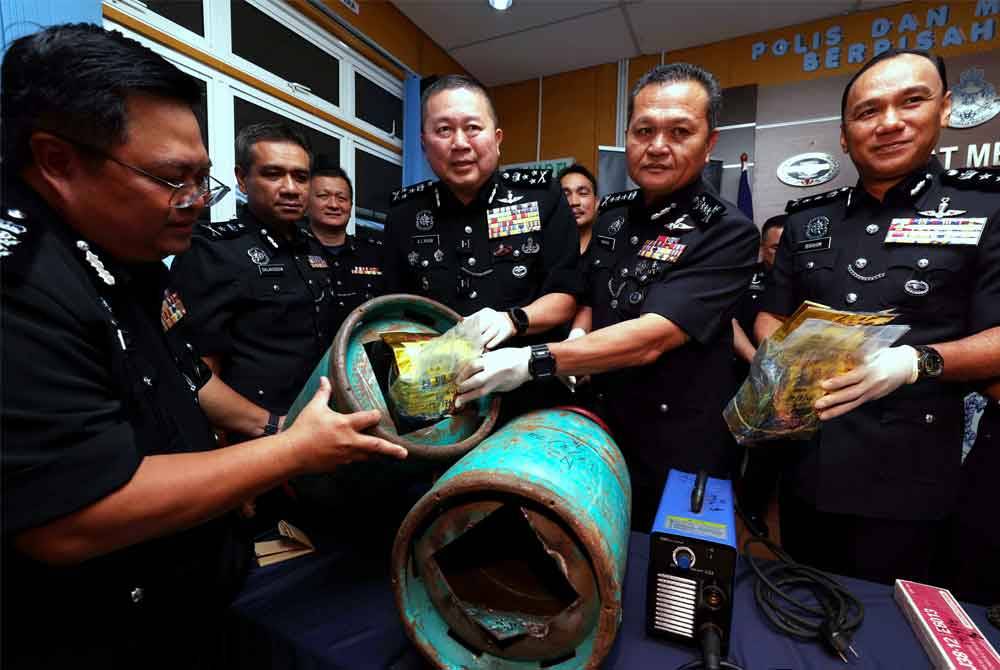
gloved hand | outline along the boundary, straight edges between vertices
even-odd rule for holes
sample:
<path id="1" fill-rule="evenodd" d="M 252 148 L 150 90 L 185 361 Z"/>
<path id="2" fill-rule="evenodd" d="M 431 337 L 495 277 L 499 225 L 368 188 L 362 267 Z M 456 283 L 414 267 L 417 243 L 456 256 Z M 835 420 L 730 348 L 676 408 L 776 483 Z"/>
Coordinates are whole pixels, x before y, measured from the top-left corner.
<path id="1" fill-rule="evenodd" d="M 586 381 L 588 377 L 578 380 L 576 376 L 572 375 L 560 376 L 557 378 L 571 391 L 575 392 L 577 385 Z M 570 341 L 586 335 L 586 331 L 581 328 L 573 328 L 565 339 L 565 341 Z"/>
<path id="2" fill-rule="evenodd" d="M 457 380 L 459 394 L 456 399 L 456 409 L 494 391 L 504 392 L 513 390 L 519 387 L 530 379 L 529 364 L 531 353 L 531 347 L 519 347 L 502 349 L 486 353 L 467 366 L 460 372 Z"/>
<path id="3" fill-rule="evenodd" d="M 915 382 L 919 374 L 917 352 L 913 347 L 906 345 L 881 350 L 868 357 L 865 363 L 847 373 L 821 382 L 821 387 L 828 393 L 815 403 L 814 407 L 819 413 L 819 418 L 824 421 L 838 417 L 869 401 L 883 397 L 903 385 Z"/>
<path id="4" fill-rule="evenodd" d="M 467 318 L 469 325 L 479 347 L 485 350 L 492 350 L 509 338 L 515 333 L 515 326 L 511 319 L 506 312 L 500 312 L 488 307 L 478 311 Z"/>

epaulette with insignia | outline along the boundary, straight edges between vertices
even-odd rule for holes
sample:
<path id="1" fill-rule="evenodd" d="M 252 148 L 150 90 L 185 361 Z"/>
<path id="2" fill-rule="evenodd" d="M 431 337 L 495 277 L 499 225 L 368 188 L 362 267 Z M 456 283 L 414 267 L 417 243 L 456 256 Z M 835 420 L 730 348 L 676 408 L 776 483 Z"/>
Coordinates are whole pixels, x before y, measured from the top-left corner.
<path id="1" fill-rule="evenodd" d="M 1000 190 L 1000 168 L 970 168 L 968 169 L 950 169 L 941 174 L 942 183 L 961 188 L 970 188 L 993 191 Z"/>
<path id="2" fill-rule="evenodd" d="M 503 170 L 501 174 L 502 181 L 506 184 L 522 187 L 531 186 L 546 186 L 550 183 L 551 173 L 550 169 L 530 169 L 512 168 Z"/>
<path id="3" fill-rule="evenodd" d="M 197 230 L 205 237 L 214 241 L 236 238 L 244 234 L 248 229 L 245 225 L 238 221 L 234 220 L 226 222 L 214 222 L 209 224 L 203 223 L 199 224 Z"/>
<path id="4" fill-rule="evenodd" d="M 786 213 L 791 213 L 826 203 L 848 195 L 854 188 L 846 186 L 841 188 L 815 195 L 788 201 L 785 209 Z"/>
<path id="5" fill-rule="evenodd" d="M 610 194 L 604 197 L 599 204 L 598 213 L 602 213 L 608 209 L 622 205 L 635 200 L 640 192 L 639 188 L 638 189 Z"/>
<path id="6" fill-rule="evenodd" d="M 723 203 L 709 193 L 702 192 L 696 195 L 691 199 L 690 211 L 693 217 L 706 226 L 712 223 L 725 211 L 726 207 Z"/>
<path id="7" fill-rule="evenodd" d="M 422 193 L 435 183 L 432 179 L 393 191 L 391 201 L 391 205 L 396 205 L 401 203 L 417 194 Z"/>

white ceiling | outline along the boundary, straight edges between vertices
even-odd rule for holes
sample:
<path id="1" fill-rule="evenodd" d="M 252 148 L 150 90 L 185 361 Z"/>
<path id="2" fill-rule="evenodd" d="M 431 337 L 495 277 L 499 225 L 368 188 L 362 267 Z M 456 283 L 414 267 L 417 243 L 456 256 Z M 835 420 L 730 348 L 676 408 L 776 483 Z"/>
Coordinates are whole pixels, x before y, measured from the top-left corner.
<path id="1" fill-rule="evenodd" d="M 619 0 L 614 2 L 593 0 L 514 0 L 511 8 L 503 12 L 494 11 L 485 0 L 392 0 L 396 6 L 479 80 L 490 87 L 633 57 L 701 45 L 749 34 L 898 3 L 900 0 Z"/>

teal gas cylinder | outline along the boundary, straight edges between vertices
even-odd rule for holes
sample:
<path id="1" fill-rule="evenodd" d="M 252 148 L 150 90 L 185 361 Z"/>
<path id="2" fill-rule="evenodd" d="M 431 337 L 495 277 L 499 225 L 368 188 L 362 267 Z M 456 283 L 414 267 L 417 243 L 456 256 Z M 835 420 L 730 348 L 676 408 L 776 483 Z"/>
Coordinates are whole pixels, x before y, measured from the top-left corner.
<path id="1" fill-rule="evenodd" d="M 391 332 L 442 334 L 458 322 L 462 317 L 446 306 L 424 297 L 402 294 L 380 296 L 362 304 L 350 314 L 341 326 L 330 348 L 317 365 L 287 415 L 285 426 L 289 426 L 316 392 L 321 376 L 328 376 L 332 385 L 332 407 L 342 414 L 377 408 L 382 414 L 381 421 L 369 432 L 407 448 L 410 456 L 403 462 L 383 457 L 344 466 L 329 474 L 311 475 L 295 479 L 291 485 L 298 495 L 307 502 L 333 507 L 357 503 L 360 498 L 377 497 L 380 492 L 404 484 L 415 476 L 446 467 L 479 443 L 494 427 L 499 410 L 500 398 L 484 399 L 467 410 L 415 430 L 401 430 L 389 407 L 384 392 L 386 370 L 379 368 L 373 344 L 380 342 L 381 334 Z"/>
<path id="2" fill-rule="evenodd" d="M 397 605 L 407 634 L 427 659 L 441 669 L 539 669 L 563 670 L 598 667 L 611 648 L 621 621 L 621 598 L 628 548 L 631 487 L 624 459 L 608 433 L 595 420 L 573 409 L 533 411 L 508 423 L 448 469 L 410 511 L 397 534 L 392 556 L 392 578 Z"/>

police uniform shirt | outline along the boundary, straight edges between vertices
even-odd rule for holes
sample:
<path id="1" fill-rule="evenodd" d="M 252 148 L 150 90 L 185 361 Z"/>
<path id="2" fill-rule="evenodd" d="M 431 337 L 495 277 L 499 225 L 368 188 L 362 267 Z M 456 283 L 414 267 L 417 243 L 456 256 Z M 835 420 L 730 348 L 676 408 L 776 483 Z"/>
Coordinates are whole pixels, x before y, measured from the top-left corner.
<path id="1" fill-rule="evenodd" d="M 752 342 L 754 341 L 753 329 L 756 317 L 760 310 L 760 300 L 763 295 L 769 278 L 764 263 L 760 262 L 755 266 L 749 286 L 738 304 L 735 317 L 742 328 Z"/>
<path id="2" fill-rule="evenodd" d="M 325 262 L 329 265 L 331 278 L 331 289 L 334 303 L 331 319 L 330 333 L 335 336 L 340 326 L 349 314 L 361 304 L 384 293 L 382 249 L 383 242 L 375 231 L 358 228 L 357 235 L 347 235 L 344 244 L 336 247 L 324 246 Z"/>
<path id="3" fill-rule="evenodd" d="M 653 313 L 667 318 L 690 337 L 690 342 L 665 353 L 651 364 L 594 376 L 600 408 L 630 463 L 638 503 L 645 494 L 647 507 L 655 504 L 670 467 L 693 472 L 704 468 L 717 475 L 727 475 L 734 465 L 735 449 L 720 413 L 738 387 L 732 364 L 732 330 L 730 324 L 735 305 L 751 280 L 759 244 L 758 230 L 735 206 L 722 200 L 710 185 L 699 180 L 647 208 L 640 189 L 606 196 L 601 202 L 590 248 L 589 291 L 587 301 L 592 306 L 594 330 Z"/>
<path id="4" fill-rule="evenodd" d="M 582 291 L 582 278 L 578 269 L 579 241 L 575 221 L 557 180 L 551 179 L 548 170 L 510 170 L 494 173 L 468 205 L 463 205 L 442 182 L 426 182 L 395 192 L 385 232 L 385 279 L 388 293 L 413 293 L 437 300 L 466 316 L 488 306 L 499 311 L 524 306 L 548 293 L 566 293 L 577 297 Z"/>
<path id="5" fill-rule="evenodd" d="M 789 316 L 804 299 L 856 312 L 895 309 L 899 316 L 894 322 L 911 328 L 895 345 L 936 343 L 958 339 L 1000 325 L 1000 173 L 986 170 L 944 170 L 935 158 L 891 189 L 881 204 L 861 187 L 846 188 L 788 203 L 789 215 L 761 310 Z M 814 504 L 820 511 L 899 520 L 933 520 L 945 516 L 955 498 L 961 456 L 964 384 L 927 380 L 903 386 L 878 401 L 869 402 L 824 425 L 794 466 L 794 494 Z"/>
<path id="6" fill-rule="evenodd" d="M 222 359 L 221 379 L 244 397 L 276 414 L 285 414 L 333 339 L 334 302 L 331 296 L 332 279 L 326 252 L 311 232 L 293 224 L 291 241 L 260 221 L 246 208 L 238 220 L 227 223 L 202 225 L 195 232 L 191 249 L 176 258 L 171 268 L 171 283 L 189 310 L 186 333 L 202 355 L 218 356 Z"/>
<path id="7" fill-rule="evenodd" d="M 206 418 L 198 405 L 196 393 L 211 373 L 177 335 L 176 323 L 184 317 L 184 305 L 166 290 L 166 269 L 161 262 L 124 266 L 73 231 L 30 189 L 18 183 L 6 189 L 0 221 L 0 267 L 2 271 L 3 352 L 2 357 L 4 629 L 5 661 L 30 667 L 110 667 L 126 648 L 155 647 L 169 632 L 151 626 L 164 618 L 181 617 L 170 632 L 172 645 L 182 644 L 193 616 L 177 614 L 224 602 L 238 586 L 249 559 L 249 546 L 238 537 L 234 516 L 228 515 L 184 532 L 145 542 L 70 567 L 48 566 L 29 558 L 12 547 L 15 534 L 78 511 L 116 491 L 131 479 L 145 456 L 210 450 L 216 447 Z M 153 660 L 132 656 L 135 666 L 153 666 Z M 59 656 L 66 665 L 46 665 Z M 163 658 L 174 658 L 172 650 L 163 648 Z"/>

